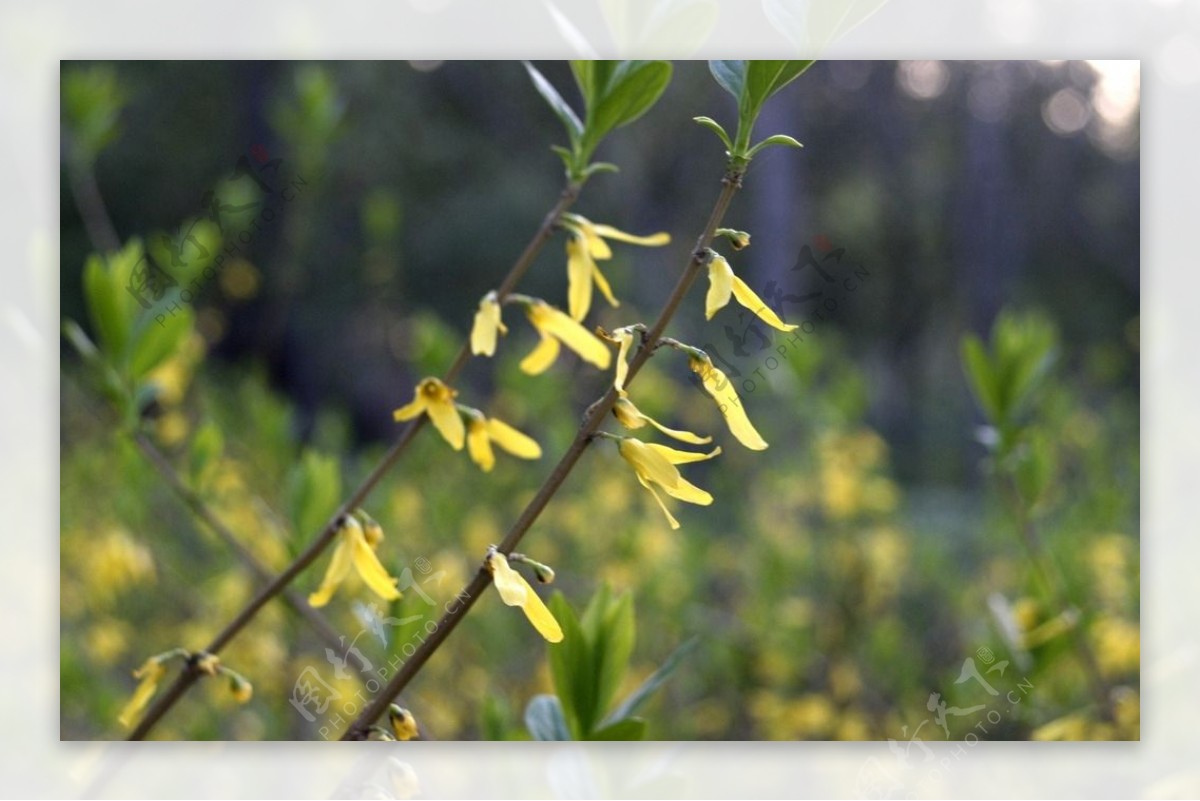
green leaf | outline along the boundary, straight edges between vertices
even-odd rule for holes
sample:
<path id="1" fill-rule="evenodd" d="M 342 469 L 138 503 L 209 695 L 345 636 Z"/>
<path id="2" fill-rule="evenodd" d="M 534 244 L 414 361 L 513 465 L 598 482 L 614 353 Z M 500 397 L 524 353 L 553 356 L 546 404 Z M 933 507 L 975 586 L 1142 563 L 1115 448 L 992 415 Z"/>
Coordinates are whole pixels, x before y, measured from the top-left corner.
<path id="1" fill-rule="evenodd" d="M 961 360 L 971 388 L 985 415 L 992 424 L 999 427 L 1003 421 L 999 397 L 990 359 L 981 340 L 975 334 L 967 334 L 961 341 Z"/>
<path id="2" fill-rule="evenodd" d="M 526 727 L 535 741 L 572 741 L 559 699 L 555 695 L 543 694 L 534 697 L 526 707 L 524 718 Z"/>
<path id="3" fill-rule="evenodd" d="M 543 75 L 529 61 L 523 63 L 535 87 L 539 93 L 566 127 L 570 141 L 574 145 L 584 133 L 584 128 L 577 115 Z"/>
<path id="4" fill-rule="evenodd" d="M 711 130 L 718 136 L 725 146 L 727 150 L 732 150 L 733 145 L 728 135 L 722 126 L 710 117 L 702 116 L 697 116 L 692 119 L 699 124 Z"/>
<path id="5" fill-rule="evenodd" d="M 718 60 L 711 60 L 708 62 L 710 71 L 717 83 L 734 97 L 740 103 L 745 83 L 746 67 L 747 62 L 739 60 L 724 61 Z"/>
<path id="6" fill-rule="evenodd" d="M 789 83 L 794 80 L 815 63 L 813 60 L 753 60 L 747 63 L 745 82 L 745 101 L 756 116 L 763 103 Z"/>
<path id="7" fill-rule="evenodd" d="M 185 307 L 180 311 L 169 315 L 158 315 L 165 318 L 159 321 L 155 315 L 143 314 L 135 327 L 132 339 L 130 363 L 131 376 L 135 381 L 144 376 L 177 352 L 193 330 L 194 317 L 190 308 Z"/>
<path id="8" fill-rule="evenodd" d="M 94 254 L 87 258 L 84 269 L 84 291 L 90 319 L 98 335 L 101 347 L 113 363 L 121 362 L 130 336 L 131 320 L 125 315 L 125 308 L 118 294 L 122 290 L 115 284 L 109 271 L 105 266 L 102 257 Z"/>
<path id="9" fill-rule="evenodd" d="M 99 368 L 103 363 L 101 355 L 95 344 L 74 320 L 67 319 L 63 322 L 62 327 L 64 337 L 73 346 L 83 359 L 86 364 L 93 368 Z"/>
<path id="10" fill-rule="evenodd" d="M 613 72 L 604 91 L 594 107 L 590 107 L 583 142 L 584 153 L 589 156 L 601 139 L 611 131 L 633 122 L 651 108 L 665 90 L 671 79 L 672 67 L 668 61 L 628 61 L 620 63 Z"/>
<path id="11" fill-rule="evenodd" d="M 636 689 L 620 703 L 616 709 L 605 719 L 602 725 L 606 726 L 629 718 L 658 690 L 698 644 L 698 638 L 692 637 L 671 653 L 661 666 Z"/>
<path id="12" fill-rule="evenodd" d="M 562 704 L 565 717 L 577 738 L 582 739 L 584 734 L 583 721 L 594 721 L 594 681 L 589 643 L 574 611 L 561 593 L 557 591 L 551 598 L 548 605 L 563 630 L 564 640 L 548 651 L 552 678 L 556 693 Z"/>
<path id="13" fill-rule="evenodd" d="M 590 60 L 571 60 L 569 64 L 584 102 L 585 108 L 593 106 L 596 88 L 595 79 L 595 66 L 597 62 Z"/>
<path id="14" fill-rule="evenodd" d="M 341 495 L 341 480 L 338 462 L 334 458 L 309 450 L 304 453 L 299 463 L 295 465 L 289 475 L 286 488 L 287 509 L 297 535 L 305 539 L 320 530 L 338 508 Z"/>
<path id="15" fill-rule="evenodd" d="M 646 727 L 646 721 L 640 718 L 626 718 L 606 726 L 594 732 L 588 739 L 594 741 L 635 741 L 644 739 Z"/>
<path id="16" fill-rule="evenodd" d="M 760 151 L 768 147 L 777 145 L 798 148 L 804 147 L 799 141 L 790 136 L 782 134 L 777 134 L 768 137 L 752 147 L 747 154 L 747 158 L 752 158 Z"/>
<path id="17" fill-rule="evenodd" d="M 633 601 L 631 593 L 624 593 L 609 605 L 604 615 L 603 622 L 594 641 L 593 662 L 597 684 L 596 695 L 596 718 L 600 717 L 608 708 L 626 672 L 633 649 L 636 635 Z"/>

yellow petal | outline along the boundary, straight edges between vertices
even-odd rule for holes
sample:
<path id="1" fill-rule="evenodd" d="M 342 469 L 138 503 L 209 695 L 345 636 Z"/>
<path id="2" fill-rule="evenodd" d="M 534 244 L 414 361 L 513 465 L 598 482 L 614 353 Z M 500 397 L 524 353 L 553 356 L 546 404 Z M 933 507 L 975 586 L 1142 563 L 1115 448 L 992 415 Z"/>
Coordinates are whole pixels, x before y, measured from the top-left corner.
<path id="1" fill-rule="evenodd" d="M 494 356 L 498 334 L 508 332 L 501 319 L 501 308 L 495 297 L 494 293 L 489 293 L 481 302 L 475 315 L 473 327 L 471 333 L 471 348 L 474 355 Z"/>
<path id="2" fill-rule="evenodd" d="M 662 424 L 639 410 L 637 413 L 646 422 L 650 424 L 661 432 L 680 441 L 699 445 L 711 443 L 711 437 L 703 437 L 688 431 L 672 429 Z M 648 445 L 655 450 L 665 447 L 652 444 Z M 671 462 L 674 464 L 678 464 L 682 462 Z M 668 452 L 673 449 L 665 448 Z M 683 453 L 676 450 L 675 453 Z"/>
<path id="3" fill-rule="evenodd" d="M 732 433 L 744 446 L 752 450 L 765 450 L 768 445 L 751 423 L 732 384 L 722 371 L 714 366 L 710 360 L 702 360 L 694 357 L 690 359 L 690 368 L 700 376 L 704 388 L 716 402 Z"/>
<path id="4" fill-rule="evenodd" d="M 493 418 L 487 421 L 486 425 L 488 434 L 493 442 L 512 455 L 524 459 L 539 459 L 542 455 L 542 451 L 539 445 L 535 440 L 505 423 Z"/>
<path id="5" fill-rule="evenodd" d="M 650 493 L 666 517 L 670 526 L 674 530 L 678 530 L 680 527 L 678 520 L 673 516 L 653 486 L 639 475 L 638 480 Z"/>
<path id="6" fill-rule="evenodd" d="M 310 605 L 314 607 L 322 607 L 328 603 L 337 588 L 349 572 L 353 562 L 352 555 L 353 546 L 350 541 L 347 528 L 338 534 L 339 540 L 322 581 L 318 590 L 310 595 L 308 599 Z M 348 526 L 359 526 L 357 520 L 346 524 Z"/>
<path id="7" fill-rule="evenodd" d="M 472 420 L 467 427 L 466 443 L 470 458 L 485 472 L 489 472 L 493 469 L 495 462 L 494 454 L 492 449 L 486 424 L 482 421 Z"/>
<path id="8" fill-rule="evenodd" d="M 531 375 L 539 375 L 549 368 L 557 358 L 560 348 L 558 340 L 548 335 L 543 333 L 538 345 L 520 362 L 519 367 L 525 373 Z"/>
<path id="9" fill-rule="evenodd" d="M 712 319 L 716 312 L 728 304 L 731 297 L 733 288 L 734 274 L 727 260 L 715 252 L 710 259 L 708 275 L 710 284 L 706 297 L 706 319 Z"/>
<path id="10" fill-rule="evenodd" d="M 619 397 L 614 404 L 612 411 L 614 415 L 622 425 L 629 429 L 634 430 L 642 428 L 646 425 L 648 418 L 639 411 L 634 404 L 625 397 Z"/>
<path id="11" fill-rule="evenodd" d="M 670 235 L 666 232 L 658 232 L 652 235 L 642 236 L 633 235 L 604 224 L 596 224 L 591 227 L 596 234 L 607 239 L 643 246 L 661 246 L 671 243 Z"/>
<path id="12" fill-rule="evenodd" d="M 634 331 L 623 330 L 614 333 L 613 337 L 619 341 L 619 347 L 615 375 L 614 386 L 618 392 L 622 392 L 628 373 L 628 355 L 634 340 Z"/>
<path id="13" fill-rule="evenodd" d="M 394 735 L 398 741 L 409 741 L 419 736 L 419 730 L 414 716 L 406 709 L 393 705 L 389 711 L 389 721 Z"/>
<path id="14" fill-rule="evenodd" d="M 508 606 L 521 606 L 525 604 L 528 594 L 532 592 L 532 588 L 528 584 L 517 572 L 510 567 L 506 557 L 498 552 L 492 552 L 488 558 L 488 566 L 492 573 L 493 581 L 502 600 Z"/>
<path id="15" fill-rule="evenodd" d="M 427 401 L 418 391 L 417 395 L 412 402 L 402 407 L 395 410 L 393 414 L 396 422 L 406 421 L 416 417 L 426 410 Z"/>
<path id="16" fill-rule="evenodd" d="M 720 455 L 722 451 L 719 446 L 708 453 L 678 450 L 667 446 L 655 443 L 647 443 L 647 447 L 659 453 L 673 465 L 691 463 L 708 460 Z"/>
<path id="17" fill-rule="evenodd" d="M 396 587 L 397 579 L 390 576 L 379 560 L 374 551 L 367 543 L 360 531 L 351 533 L 351 538 L 354 565 L 360 576 L 370 589 L 387 601 L 399 599 L 402 595 Z"/>
<path id="18" fill-rule="evenodd" d="M 663 487 L 664 492 L 677 499 L 693 504 L 707 506 L 713 502 L 712 496 L 704 490 L 692 484 L 681 476 L 674 487 Z"/>
<path id="19" fill-rule="evenodd" d="M 456 450 L 461 450 L 464 444 L 465 432 L 465 426 L 459 413 L 452 399 L 446 399 L 430 402 L 426 408 L 431 421 L 448 443 Z"/>
<path id="20" fill-rule="evenodd" d="M 584 320 L 591 306 L 594 263 L 582 239 L 573 235 L 566 243 L 566 249 L 568 260 L 568 308 L 571 317 L 576 320 Z"/>
<path id="21" fill-rule="evenodd" d="M 555 337 L 583 359 L 604 370 L 610 366 L 611 356 L 609 348 L 598 338 L 573 319 L 559 310 L 543 302 L 529 306 L 527 312 L 534 327 Z"/>
<path id="22" fill-rule="evenodd" d="M 118 716 L 119 723 L 126 728 L 131 727 L 142 711 L 148 704 L 155 694 L 160 680 L 165 673 L 165 668 L 158 660 L 150 659 L 133 674 L 141 680 L 131 697 Z"/>
<path id="23" fill-rule="evenodd" d="M 554 616 L 534 590 L 530 588 L 527 593 L 527 599 L 522 608 L 529 621 L 544 639 L 551 643 L 557 643 L 563 641 L 563 633 L 561 628 Z M 523 581 L 523 577 L 517 576 Z"/>
<path id="24" fill-rule="evenodd" d="M 608 303 L 615 308 L 620 306 L 619 302 L 615 297 L 607 280 L 598 267 L 593 262 L 591 276 Z"/>
<path id="25" fill-rule="evenodd" d="M 733 275 L 732 293 L 740 304 L 751 311 L 767 324 L 781 331 L 788 332 L 798 329 L 798 325 L 784 323 L 771 308 L 767 306 L 743 280 Z"/>
<path id="26" fill-rule="evenodd" d="M 645 444 L 638 440 L 630 438 L 620 439 L 618 446 L 619 453 L 634 469 L 639 476 L 648 480 L 666 487 L 674 487 L 681 478 L 678 470 L 662 455 L 648 448 Z"/>

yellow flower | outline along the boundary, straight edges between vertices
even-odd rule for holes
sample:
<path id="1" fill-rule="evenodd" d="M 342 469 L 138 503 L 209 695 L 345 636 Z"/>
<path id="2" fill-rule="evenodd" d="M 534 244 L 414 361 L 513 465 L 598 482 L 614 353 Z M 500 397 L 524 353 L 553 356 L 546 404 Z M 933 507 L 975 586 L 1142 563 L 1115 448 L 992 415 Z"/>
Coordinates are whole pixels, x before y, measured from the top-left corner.
<path id="1" fill-rule="evenodd" d="M 675 439 L 691 444 L 701 445 L 711 443 L 711 437 L 702 437 L 690 432 L 668 428 L 642 412 L 630 401 L 624 392 L 620 390 L 620 394 L 612 409 L 614 415 L 626 428 L 635 430 L 642 428 L 648 423 L 661 432 Z"/>
<path id="2" fill-rule="evenodd" d="M 731 296 L 769 325 L 781 331 L 788 332 L 795 330 L 798 326 L 785 324 L 757 295 L 742 279 L 735 275 L 727 260 L 713 251 L 709 263 L 709 278 L 710 284 L 706 299 L 706 318 L 710 319 L 730 301 Z"/>
<path id="3" fill-rule="evenodd" d="M 507 334 L 508 329 L 503 323 L 501 317 L 501 309 L 496 292 L 492 291 L 486 294 L 481 300 L 475 316 L 470 340 L 472 353 L 478 355 L 493 356 L 495 352 L 498 334 Z"/>
<path id="4" fill-rule="evenodd" d="M 493 582 L 505 605 L 521 607 L 532 625 L 546 640 L 552 643 L 560 642 L 563 638 L 563 632 L 553 615 L 533 589 L 521 575 L 511 568 L 505 556 L 494 549 L 490 549 L 487 558 L 486 563 L 493 576 Z"/>
<path id="5" fill-rule="evenodd" d="M 597 266 L 595 261 L 611 259 L 612 253 L 604 238 L 645 246 L 660 246 L 670 243 L 670 235 L 664 232 L 642 237 L 629 234 L 606 225 L 595 224 L 580 215 L 565 214 L 562 222 L 571 235 L 566 244 L 569 283 L 568 306 L 570 316 L 576 320 L 583 320 L 590 308 L 593 282 L 613 307 L 619 306 L 606 279 Z"/>
<path id="6" fill-rule="evenodd" d="M 768 445 L 751 423 L 732 384 L 723 372 L 712 363 L 711 359 L 706 356 L 702 359 L 694 355 L 689 358 L 690 369 L 700 376 L 704 389 L 716 402 L 732 433 L 744 446 L 752 450 L 765 450 Z"/>
<path id="7" fill-rule="evenodd" d="M 610 341 L 618 344 L 618 352 L 613 386 L 620 393 L 624 394 L 624 385 L 628 375 L 628 356 L 635 339 L 635 330 L 631 327 L 623 327 L 606 334 L 601 331 L 605 338 Z"/>
<path id="8" fill-rule="evenodd" d="M 465 436 L 465 427 L 454 402 L 457 392 L 437 378 L 426 378 L 419 383 L 412 402 L 394 411 L 394 419 L 398 422 L 410 420 L 423 413 L 427 413 L 431 421 L 448 443 L 456 450 L 462 450 Z"/>
<path id="9" fill-rule="evenodd" d="M 602 341 L 566 314 L 540 300 L 535 300 L 526 305 L 526 314 L 530 322 L 539 333 L 540 342 L 520 363 L 520 369 L 530 375 L 538 375 L 550 367 L 558 356 L 560 342 L 577 353 L 580 357 L 602 370 L 606 370 L 610 365 L 611 353 Z"/>
<path id="10" fill-rule="evenodd" d="M 343 519 L 338 535 L 341 539 L 334 552 L 319 589 L 310 595 L 308 600 L 312 607 L 321 607 L 326 605 L 339 585 L 345 578 L 353 566 L 369 588 L 388 601 L 400 598 L 402 594 L 396 589 L 397 579 L 390 576 L 377 558 L 373 546 L 369 543 L 362 524 L 353 516 L 347 516 Z M 368 524 L 381 540 L 382 532 L 377 525 Z"/>
<path id="11" fill-rule="evenodd" d="M 407 741 L 418 738 L 419 734 L 418 726 L 412 713 L 408 710 L 395 704 L 389 704 L 389 721 L 396 740 Z"/>
<path id="12" fill-rule="evenodd" d="M 132 697 L 124 707 L 118 717 L 120 724 L 125 727 L 131 727 L 136 719 L 156 693 L 159 684 L 166 671 L 160 657 L 156 656 L 149 659 L 140 667 L 133 672 L 133 677 L 141 680 Z"/>
<path id="13" fill-rule="evenodd" d="M 532 460 L 541 458 L 542 452 L 537 442 L 525 434 L 497 419 L 485 417 L 481 412 L 472 409 L 467 411 L 468 417 L 466 440 L 470 458 L 485 472 L 491 472 L 495 463 L 495 457 L 491 446 L 493 442 L 509 453 L 519 458 Z"/>
<path id="14" fill-rule="evenodd" d="M 648 444 L 632 438 L 621 438 L 618 443 L 619 453 L 633 469 L 638 480 L 653 496 L 667 518 L 672 529 L 679 529 L 679 523 L 670 513 L 653 485 L 657 485 L 671 497 L 698 505 L 710 505 L 713 500 L 711 495 L 684 479 L 675 465 L 709 459 L 719 455 L 722 450 L 718 447 L 708 454 L 682 451 L 652 443 Z"/>

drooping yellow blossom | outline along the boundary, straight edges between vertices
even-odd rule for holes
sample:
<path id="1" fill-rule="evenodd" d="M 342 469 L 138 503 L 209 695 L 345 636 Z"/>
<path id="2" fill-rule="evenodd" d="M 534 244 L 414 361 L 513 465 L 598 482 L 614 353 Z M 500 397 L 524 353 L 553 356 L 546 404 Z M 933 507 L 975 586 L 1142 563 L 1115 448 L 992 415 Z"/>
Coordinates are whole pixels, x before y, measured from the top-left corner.
<path id="1" fill-rule="evenodd" d="M 728 304 L 731 296 L 766 323 L 780 331 L 789 332 L 794 330 L 799 326 L 786 324 L 757 295 L 742 279 L 735 275 L 727 260 L 714 252 L 709 260 L 709 288 L 706 298 L 706 319 L 712 319 L 716 312 Z"/>
<path id="2" fill-rule="evenodd" d="M 719 447 L 707 454 L 681 451 L 657 444 L 648 444 L 632 438 L 621 438 L 618 443 L 619 453 L 633 469 L 638 480 L 652 495 L 667 518 L 672 529 L 678 529 L 680 525 L 667 508 L 653 485 L 657 485 L 670 496 L 689 503 L 706 506 L 712 504 L 713 496 L 684 479 L 675 465 L 713 458 L 721 452 Z"/>
<path id="3" fill-rule="evenodd" d="M 131 727 L 157 691 L 158 685 L 165 673 L 166 669 L 160 656 L 149 658 L 132 675 L 141 681 L 131 698 L 123 708 L 118 717 L 120 724 L 126 728 Z"/>
<path id="4" fill-rule="evenodd" d="M 494 355 L 498 334 L 507 334 L 508 329 L 502 322 L 500 305 L 498 301 L 496 292 L 492 291 L 486 294 L 481 300 L 475 316 L 470 338 L 471 350 L 474 355 L 482 355 L 490 357 Z"/>
<path id="5" fill-rule="evenodd" d="M 418 726 L 412 713 L 408 710 L 392 703 L 389 707 L 389 720 L 395 739 L 401 741 L 408 741 L 418 738 L 419 734 Z"/>
<path id="6" fill-rule="evenodd" d="M 649 424 L 663 433 L 671 437 L 686 443 L 701 445 L 711 443 L 711 437 L 703 437 L 690 432 L 668 428 L 642 412 L 636 407 L 622 390 L 612 409 L 614 415 L 622 425 L 631 430 L 639 429 Z"/>
<path id="7" fill-rule="evenodd" d="M 418 384 L 413 401 L 394 411 L 394 421 L 401 422 L 412 419 L 423 413 L 428 414 L 431 421 L 448 443 L 456 450 L 462 450 L 465 437 L 465 426 L 453 400 L 458 393 L 436 378 L 425 378 Z"/>
<path id="8" fill-rule="evenodd" d="M 526 305 L 526 315 L 540 336 L 540 343 L 520 363 L 520 369 L 530 375 L 538 375 L 550 367 L 558 356 L 560 342 L 578 354 L 581 358 L 605 371 L 610 365 L 611 353 L 602 341 L 565 313 L 540 300 L 535 300 Z"/>
<path id="9" fill-rule="evenodd" d="M 613 256 L 605 238 L 643 246 L 660 246 L 670 243 L 669 233 L 661 232 L 648 236 L 637 236 L 626 233 L 606 225 L 593 223 L 580 215 L 565 214 L 562 222 L 571 235 L 566 244 L 568 263 L 568 308 L 572 319 L 583 320 L 590 308 L 593 282 L 613 308 L 619 306 L 606 279 L 595 263 L 598 260 L 607 260 Z"/>
<path id="10" fill-rule="evenodd" d="M 496 418 L 487 418 L 479 411 L 472 409 L 466 409 L 468 417 L 466 439 L 468 452 L 472 460 L 485 472 L 490 472 L 494 468 L 495 460 L 492 443 L 518 458 L 533 460 L 541 458 L 542 452 L 538 443 L 530 437 Z"/>
<path id="11" fill-rule="evenodd" d="M 363 526 L 355 516 L 345 516 L 337 536 L 341 539 L 335 549 L 319 590 L 309 595 L 310 606 L 319 607 L 325 606 L 353 566 L 370 589 L 388 601 L 400 598 L 402 594 L 396 589 L 397 579 L 390 576 L 377 558 L 373 546 L 369 543 Z M 382 539 L 382 532 L 380 528 L 377 535 Z"/>
<path id="12" fill-rule="evenodd" d="M 492 548 L 488 554 L 486 563 L 493 576 L 493 582 L 505 605 L 521 607 L 532 625 L 546 640 L 552 643 L 560 642 L 563 638 L 563 633 L 556 619 L 525 579 L 510 566 L 505 555 Z"/>
<path id="13" fill-rule="evenodd" d="M 712 363 L 711 359 L 706 356 L 702 359 L 694 355 L 689 357 L 689 366 L 701 379 L 705 391 L 717 402 L 719 410 L 724 417 L 732 433 L 747 448 L 753 450 L 765 450 L 768 445 L 751 423 L 732 384 L 724 373 Z"/>
<path id="14" fill-rule="evenodd" d="M 628 361 L 628 356 L 635 339 L 635 331 L 633 327 L 625 327 L 617 329 L 610 333 L 601 332 L 604 337 L 610 341 L 618 344 L 617 362 L 615 367 L 614 388 L 620 393 L 624 394 L 624 384 L 627 379 L 629 366 Z"/>

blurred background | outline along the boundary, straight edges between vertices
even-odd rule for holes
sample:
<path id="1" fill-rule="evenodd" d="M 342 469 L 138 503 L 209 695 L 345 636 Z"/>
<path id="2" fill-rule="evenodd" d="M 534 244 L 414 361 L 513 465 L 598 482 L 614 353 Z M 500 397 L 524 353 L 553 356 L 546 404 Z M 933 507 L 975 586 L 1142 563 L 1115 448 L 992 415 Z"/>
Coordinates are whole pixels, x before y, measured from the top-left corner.
<path id="1" fill-rule="evenodd" d="M 677 509 L 683 528 L 673 533 L 610 447 L 588 453 L 523 548 L 558 571 L 555 586 L 579 609 L 602 586 L 632 594 L 638 634 L 625 684 L 632 689 L 690 637 L 698 643 L 643 712 L 657 739 L 890 739 L 959 739 L 986 719 L 989 739 L 1128 739 L 1138 737 L 1139 78 L 1137 62 L 820 62 L 766 106 L 757 133 L 791 133 L 804 150 L 769 149 L 754 161 L 726 224 L 752 233 L 754 246 L 730 257 L 736 271 L 804 335 L 780 357 L 781 339 L 730 307 L 705 324 L 698 287 L 669 333 L 705 348 L 733 379 L 770 450 L 751 454 L 730 439 L 681 360 L 656 358 L 636 382 L 639 407 L 669 424 L 715 434 L 725 455 L 686 471 L 717 503 Z M 518 63 L 269 63 L 63 63 L 62 314 L 90 329 L 80 277 L 89 254 L 139 239 L 158 263 L 201 275 L 220 251 L 228 256 L 194 296 L 195 336 L 152 376 L 159 391 L 145 423 L 157 445 L 261 562 L 280 569 L 371 467 L 398 429 L 391 416 L 422 376 L 442 373 L 466 335 L 478 298 L 497 283 L 561 191 L 561 128 Z M 257 580 L 178 500 L 119 428 L 73 350 L 64 343 L 61 402 L 62 738 L 118 738 L 117 714 L 136 683 L 128 674 L 149 656 L 177 646 L 200 649 L 252 594 Z M 574 434 L 580 412 L 603 391 L 605 376 L 567 356 L 540 378 L 516 370 L 535 338 L 521 322 L 502 343 L 496 359 L 473 361 L 458 384 L 461 398 L 533 434 L 547 454 L 539 464 L 501 458 L 488 475 L 426 431 L 366 506 L 388 532 L 380 556 L 396 576 L 409 565 L 437 601 L 453 597 L 489 543 L 498 541 Z M 690 119 L 703 113 L 732 127 L 733 103 L 699 62 L 679 62 L 664 97 L 645 117 L 611 136 L 598 155 L 622 170 L 589 180 L 575 211 L 632 233 L 671 232 L 668 248 L 617 246 L 605 270 L 623 306 L 594 305 L 589 324 L 649 323 L 674 281 L 720 187 L 721 145 Z M 544 644 L 493 597 L 487 597 L 415 682 L 406 702 L 434 739 L 522 738 L 525 704 L 551 687 Z M 222 656 L 256 685 L 249 705 L 202 685 L 162 722 L 157 737 L 316 739 L 319 728 L 288 701 L 308 667 L 353 697 L 357 678 L 336 678 L 323 642 L 283 605 L 273 603 Z M 1025 415 L 1045 443 L 1043 490 L 1027 510 L 1013 508 L 987 468 L 987 421 L 959 362 L 963 335 L 988 336 L 998 319 L 1049 338 L 1054 358 Z M 295 189 L 273 220 L 234 250 L 236 221 L 249 205 L 245 181 L 268 164 Z M 565 259 L 561 234 L 542 252 L 521 291 L 565 304 Z M 368 591 L 342 590 L 324 613 L 349 646 L 369 624 Z M 1082 615 L 1076 620 L 1044 585 L 1021 543 L 1029 520 Z M 384 663 L 410 632 L 399 626 L 392 637 L 356 640 L 366 657 Z M 421 594 L 409 593 L 386 614 L 399 620 L 423 612 Z M 566 64 L 537 65 L 575 103 Z M 322 559 L 296 585 L 305 594 L 320 582 Z M 1103 711 L 1093 692 L 1097 675 L 1113 708 Z M 968 660 L 984 675 L 984 681 L 963 681 Z"/>

